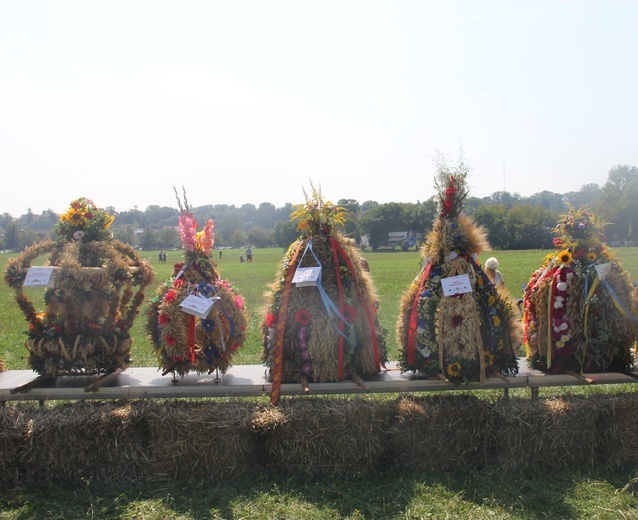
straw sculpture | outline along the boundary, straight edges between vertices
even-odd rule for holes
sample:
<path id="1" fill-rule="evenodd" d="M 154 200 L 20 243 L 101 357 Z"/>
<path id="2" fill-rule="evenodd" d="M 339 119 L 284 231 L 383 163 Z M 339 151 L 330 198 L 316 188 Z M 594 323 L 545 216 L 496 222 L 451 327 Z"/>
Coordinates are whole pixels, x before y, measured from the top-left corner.
<path id="1" fill-rule="evenodd" d="M 277 404 L 281 382 L 300 382 L 307 392 L 311 382 L 337 382 L 349 377 L 362 385 L 362 377 L 378 373 L 387 358 L 385 342 L 377 317 L 377 298 L 370 275 L 366 270 L 359 250 L 335 228 L 345 222 L 346 214 L 343 209 L 323 199 L 320 191 L 313 186 L 310 198 L 304 190 L 306 202 L 297 206 L 291 216 L 291 220 L 298 220 L 298 230 L 302 231 L 302 236 L 288 248 L 272 290 L 266 297 L 267 303 L 266 315 L 262 325 L 263 339 L 262 357 L 273 384 L 271 398 L 273 404 Z M 303 274 L 314 278 L 304 282 Z"/>
<path id="2" fill-rule="evenodd" d="M 554 230 L 556 251 L 547 256 L 542 266 L 531 276 L 524 293 L 524 339 L 528 362 L 532 368 L 549 373 L 570 373 L 577 376 L 585 372 L 629 371 L 634 363 L 633 346 L 637 336 L 636 302 L 632 296 L 633 288 L 628 275 L 621 263 L 606 246 L 604 232 L 605 224 L 585 207 L 575 208 L 570 205 L 568 213 L 562 216 Z"/>
<path id="3" fill-rule="evenodd" d="M 422 249 L 423 268 L 403 295 L 397 329 L 400 352 L 400 365 L 403 371 L 413 371 L 425 377 L 442 379 L 458 384 L 473 381 L 484 382 L 486 377 L 505 378 L 518 372 L 515 350 L 520 344 L 520 320 L 515 317 L 512 301 L 504 288 L 496 288 L 478 262 L 478 255 L 489 248 L 485 230 L 474 224 L 470 218 L 460 212 L 468 192 L 466 181 L 468 168 L 462 161 L 452 170 L 440 160 L 435 184 L 440 198 L 440 213 Z"/>
<path id="4" fill-rule="evenodd" d="M 234 286 L 220 277 L 212 257 L 214 242 L 214 222 L 209 219 L 201 231 L 197 231 L 198 224 L 194 218 L 184 192 L 184 202 L 177 198 L 180 209 L 179 228 L 184 254 L 184 261 L 175 264 L 171 279 L 160 285 L 147 311 L 146 333 L 159 359 L 164 375 L 171 373 L 182 376 L 192 371 L 199 373 L 226 372 L 236 352 L 244 343 L 247 324 L 247 314 L 243 299 Z"/>
<path id="5" fill-rule="evenodd" d="M 89 199 L 81 198 L 72 202 L 68 211 L 60 216 L 60 222 L 56 225 L 57 241 L 46 240 L 25 249 L 23 253 L 7 262 L 4 281 L 15 290 L 17 302 L 28 323 L 28 338 L 25 344 L 29 352 L 29 365 L 39 374 L 51 376 L 104 373 L 126 368 L 130 363 L 131 338 L 129 332 L 145 298 L 145 289 L 154 280 L 154 272 L 149 262 L 141 258 L 138 252 L 128 245 L 113 239 L 109 229 L 114 217 L 99 208 Z M 53 269 L 53 286 L 44 288 L 44 312 L 38 312 L 23 287 L 32 263 L 40 257 L 49 255 L 44 265 Z"/>

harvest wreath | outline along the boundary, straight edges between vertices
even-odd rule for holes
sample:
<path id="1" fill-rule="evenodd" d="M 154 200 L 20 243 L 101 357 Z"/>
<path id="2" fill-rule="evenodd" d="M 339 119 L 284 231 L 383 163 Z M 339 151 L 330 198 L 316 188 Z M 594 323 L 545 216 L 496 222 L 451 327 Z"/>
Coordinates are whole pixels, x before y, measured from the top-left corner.
<path id="1" fill-rule="evenodd" d="M 184 262 L 175 263 L 172 278 L 160 285 L 155 298 L 151 302 L 147 312 L 146 332 L 157 356 L 164 375 L 170 373 L 184 375 L 193 370 L 198 373 L 211 373 L 218 370 L 225 374 L 235 353 L 244 343 L 247 324 L 247 315 L 243 299 L 229 282 L 220 278 L 211 256 L 214 243 L 214 223 L 210 218 L 201 231 L 197 231 L 198 226 L 184 194 L 184 203 L 177 197 L 180 209 L 179 230 L 184 251 Z M 194 298 L 205 306 L 203 312 L 194 314 L 187 311 L 189 299 Z"/>
<path id="2" fill-rule="evenodd" d="M 360 377 L 379 373 L 387 358 L 384 335 L 377 318 L 377 298 L 371 278 L 358 248 L 335 228 L 345 222 L 346 214 L 344 209 L 324 199 L 319 189 L 312 186 L 311 197 L 304 193 L 307 202 L 296 206 L 290 220 L 299 220 L 297 229 L 303 233 L 288 249 L 271 292 L 267 296 L 267 306 L 262 324 L 262 357 L 273 383 L 271 402 L 277 404 L 281 382 L 300 382 L 307 392 L 309 382 L 337 382 L 349 377 L 362 384 Z M 311 276 L 304 282 L 306 274 Z"/>
<path id="3" fill-rule="evenodd" d="M 550 373 L 624 371 L 629 370 L 634 364 L 632 348 L 637 336 L 638 327 L 637 312 L 638 303 L 632 293 L 633 289 L 628 274 L 606 244 L 605 225 L 592 211 L 583 206 L 578 208 L 568 205 L 568 211 L 558 222 L 554 230 L 556 251 L 546 257 L 542 266 L 531 277 L 524 291 L 524 340 L 529 364 L 533 368 Z"/>
<path id="4" fill-rule="evenodd" d="M 43 375 L 54 376 L 104 373 L 126 368 L 130 363 L 130 349 L 132 341 L 129 332 L 145 298 L 144 290 L 154 279 L 153 268 L 132 247 L 111 238 L 109 228 L 114 218 L 86 197 L 71 201 L 68 211 L 61 215 L 55 229 L 58 236 L 56 241 L 46 240 L 27 248 L 18 256 L 8 260 L 5 272 L 5 282 L 14 289 L 17 302 L 29 325 L 25 345 L 29 352 L 29 363 L 33 370 Z M 44 265 L 53 267 L 54 283 L 44 293 L 45 310 L 39 313 L 27 295 L 29 290 L 23 286 L 32 262 L 44 255 L 49 255 Z"/>

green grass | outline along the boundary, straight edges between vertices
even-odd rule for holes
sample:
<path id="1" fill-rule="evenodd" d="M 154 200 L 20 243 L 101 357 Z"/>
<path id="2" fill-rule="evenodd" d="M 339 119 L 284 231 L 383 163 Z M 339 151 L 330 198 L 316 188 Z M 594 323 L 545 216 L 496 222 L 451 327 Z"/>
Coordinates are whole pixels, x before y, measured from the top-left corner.
<path id="1" fill-rule="evenodd" d="M 176 481 L 157 483 L 106 484 L 90 481 L 81 484 L 56 482 L 0 490 L 0 519 L 63 518 L 114 518 L 159 519 L 242 518 L 259 519 L 460 518 L 538 519 L 543 518 L 638 518 L 638 487 L 635 468 L 575 468 L 561 472 L 537 470 L 505 474 L 492 467 L 479 470 L 459 469 L 455 472 L 426 471 L 394 473 L 381 472 L 377 475 L 350 479 L 326 479 L 263 473 L 226 482 Z M 250 314 L 247 343 L 236 358 L 236 364 L 258 364 L 260 348 L 259 328 L 263 295 L 273 281 L 283 254 L 281 249 L 256 250 L 253 264 L 239 263 L 240 250 L 226 250 L 217 267 L 221 275 L 232 282 L 245 298 Z M 419 252 L 365 252 L 380 299 L 379 319 L 387 332 L 391 358 L 396 359 L 397 350 L 394 332 L 401 295 L 419 270 Z M 12 291 L 1 283 L 0 290 L 0 356 L 11 369 L 28 369 L 24 344 L 26 324 L 14 300 Z M 515 297 L 541 262 L 547 251 L 496 251 L 507 286 Z M 135 366 L 156 366 L 154 356 L 144 334 L 142 319 L 134 327 L 133 357 Z M 543 396 L 568 392 L 584 394 L 611 391 L 633 391 L 632 385 L 606 386 L 543 389 Z M 156 252 L 145 253 L 154 265 L 157 284 L 169 277 L 174 262 L 181 260 L 181 252 L 170 252 L 167 264 L 158 264 Z M 638 248 L 620 248 L 615 251 L 629 272 L 638 275 Z M 31 290 L 31 300 L 42 307 L 42 290 Z M 498 398 L 500 392 L 475 392 L 488 399 Z M 3 267 L 9 255 L 0 255 Z M 390 398 L 394 397 L 371 395 L 367 398 Z M 491 254 L 483 254 L 483 261 Z M 529 395 L 521 389 L 521 396 Z"/>

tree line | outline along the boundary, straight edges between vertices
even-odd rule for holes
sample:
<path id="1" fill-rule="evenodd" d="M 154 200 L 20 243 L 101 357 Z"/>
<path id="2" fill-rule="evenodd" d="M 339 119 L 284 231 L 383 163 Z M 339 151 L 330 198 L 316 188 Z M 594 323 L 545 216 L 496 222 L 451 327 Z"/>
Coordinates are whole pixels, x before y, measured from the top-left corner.
<path id="1" fill-rule="evenodd" d="M 611 169 L 605 185 L 585 184 L 579 190 L 563 194 L 545 191 L 526 197 L 500 190 L 482 198 L 470 197 L 466 199 L 464 210 L 477 224 L 486 228 L 491 246 L 495 249 L 523 249 L 552 248 L 552 230 L 560 216 L 567 212 L 567 204 L 577 207 L 586 205 L 608 224 L 606 229 L 609 245 L 638 245 L 638 167 L 619 165 Z M 215 247 L 288 247 L 298 236 L 295 222 L 290 221 L 293 205 L 288 203 L 281 207 L 265 202 L 257 206 L 250 204 L 239 206 L 221 204 L 200 206 L 192 209 L 194 216 L 201 225 L 209 219 L 215 220 Z M 364 240 L 374 250 L 386 247 L 389 232 L 412 231 L 427 236 L 438 213 L 438 195 L 427 200 L 414 203 L 378 203 L 374 201 L 359 202 L 353 199 L 342 199 L 335 202 L 348 211 L 349 217 L 342 231 L 360 244 Z M 115 217 L 112 227 L 114 238 L 144 250 L 177 249 L 182 246 L 176 224 L 180 211 L 176 208 L 151 205 L 142 211 L 137 208 L 117 213 L 113 208 L 104 208 Z M 55 238 L 54 228 L 60 216 L 49 209 L 37 215 L 29 211 L 16 219 L 6 212 L 0 216 L 0 231 L 4 250 L 16 252 L 47 237 Z"/>

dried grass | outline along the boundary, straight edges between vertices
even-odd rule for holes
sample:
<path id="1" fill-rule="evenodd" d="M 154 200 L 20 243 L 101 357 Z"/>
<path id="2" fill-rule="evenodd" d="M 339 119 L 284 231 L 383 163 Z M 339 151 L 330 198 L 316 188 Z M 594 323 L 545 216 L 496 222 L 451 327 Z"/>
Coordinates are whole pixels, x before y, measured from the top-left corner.
<path id="1" fill-rule="evenodd" d="M 466 467 L 482 467 L 494 459 L 495 447 L 493 443 L 495 415 L 490 404 L 470 395 L 448 395 L 444 396 L 403 396 L 397 399 L 394 405 L 394 417 L 393 422 L 387 433 L 388 447 L 391 459 L 397 467 L 410 469 L 451 470 Z"/>

